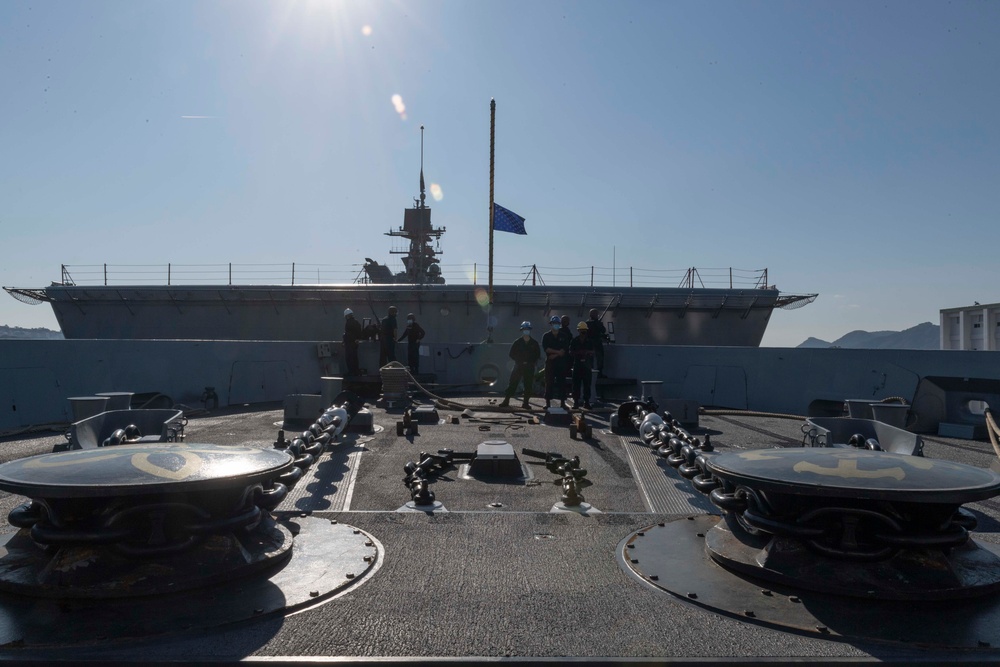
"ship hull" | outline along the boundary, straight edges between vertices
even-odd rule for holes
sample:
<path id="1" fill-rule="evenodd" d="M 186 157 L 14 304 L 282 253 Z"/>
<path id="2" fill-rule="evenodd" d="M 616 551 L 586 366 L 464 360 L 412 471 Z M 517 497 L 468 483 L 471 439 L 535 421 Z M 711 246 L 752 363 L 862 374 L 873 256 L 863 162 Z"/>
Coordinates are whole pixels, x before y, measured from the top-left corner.
<path id="1" fill-rule="evenodd" d="M 338 340 L 343 332 L 343 310 L 350 307 L 359 319 L 383 317 L 391 304 L 398 307 L 401 318 L 412 311 L 433 341 L 450 342 L 478 342 L 491 338 L 501 341 L 516 338 L 521 321 L 530 320 L 540 334 L 551 315 L 568 315 L 574 323 L 588 319 L 590 308 L 598 308 L 619 344 L 759 346 L 779 294 L 777 290 L 751 289 L 611 288 L 496 286 L 492 308 L 482 287 L 463 285 L 223 286 L 132 286 L 106 287 L 54 285 L 44 289 L 66 339 L 295 340 Z"/>

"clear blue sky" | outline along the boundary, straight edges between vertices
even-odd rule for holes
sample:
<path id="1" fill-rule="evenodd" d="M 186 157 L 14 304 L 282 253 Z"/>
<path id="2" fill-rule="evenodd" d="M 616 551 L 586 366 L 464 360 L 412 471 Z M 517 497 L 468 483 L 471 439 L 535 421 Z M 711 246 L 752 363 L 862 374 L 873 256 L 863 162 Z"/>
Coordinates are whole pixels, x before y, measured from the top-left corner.
<path id="1" fill-rule="evenodd" d="M 899 1 L 705 2 L 290 0 L 285 2 L 137 1 L 0 2 L 0 285 L 43 286 L 59 278 L 59 264 L 282 262 L 345 264 L 389 257 L 388 231 L 417 194 L 420 124 L 426 125 L 425 174 L 443 193 L 433 204 L 435 222 L 449 229 L 442 241 L 445 264 L 487 263 L 489 99 L 498 102 L 496 200 L 527 218 L 528 236 L 497 235 L 496 262 L 507 265 L 580 266 L 617 266 L 769 268 L 771 281 L 787 292 L 820 292 L 817 302 L 801 310 L 775 312 L 764 345 L 796 345 L 809 336 L 832 340 L 854 329 L 899 329 L 938 319 L 938 309 L 1000 299 L 1000 3 Z M 0 324 L 57 327 L 50 311 L 0 295 Z M 396 94 L 405 106 L 405 120 L 392 103 Z"/>

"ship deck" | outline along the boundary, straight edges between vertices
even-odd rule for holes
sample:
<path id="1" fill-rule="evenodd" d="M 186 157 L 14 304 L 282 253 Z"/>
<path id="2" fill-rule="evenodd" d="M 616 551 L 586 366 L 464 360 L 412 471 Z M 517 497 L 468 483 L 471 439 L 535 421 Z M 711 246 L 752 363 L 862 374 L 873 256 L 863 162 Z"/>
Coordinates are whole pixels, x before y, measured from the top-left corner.
<path id="1" fill-rule="evenodd" d="M 112 626 L 103 637 L 72 645 L 0 647 L 0 660 L 201 661 L 265 660 L 272 662 L 320 661 L 536 658 L 687 661 L 976 661 L 997 662 L 1000 651 L 984 647 L 955 650 L 913 647 L 890 642 L 822 638 L 789 632 L 718 614 L 645 584 L 624 572 L 616 556 L 623 540 L 644 527 L 718 511 L 636 437 L 608 431 L 609 408 L 592 414 L 593 439 L 570 439 L 567 427 L 535 424 L 525 412 L 498 420 L 497 413 L 441 409 L 442 424 L 420 425 L 418 436 L 396 436 L 399 409 L 372 408 L 377 431 L 373 436 L 346 435 L 322 457 L 277 509 L 277 517 L 311 516 L 346 523 L 373 535 L 382 547 L 378 571 L 343 594 L 289 616 L 276 615 L 219 628 L 177 632 L 139 640 L 118 640 Z M 512 444 L 531 474 L 523 483 L 492 483 L 466 478 L 458 467 L 446 470 L 431 487 L 447 512 L 401 512 L 410 495 L 401 482 L 405 462 L 417 459 L 419 452 L 447 448 L 466 453 L 485 440 L 504 440 Z M 702 416 L 694 434 L 710 434 L 717 451 L 802 445 L 801 421 L 762 415 L 731 413 Z M 192 418 L 185 431 L 187 443 L 240 444 L 270 449 L 282 418 L 278 405 L 224 410 Z M 540 461 L 519 455 L 522 447 L 580 457 L 592 484 L 584 489 L 585 500 L 599 513 L 552 513 L 560 494 L 555 477 Z M 989 443 L 925 436 L 925 456 L 988 468 L 994 457 Z M 48 452 L 64 439 L 59 434 L 8 438 L 0 446 L 2 461 Z M 979 519 L 975 539 L 1000 544 L 1000 501 L 992 499 L 966 505 Z M 0 513 L 4 516 L 24 498 L 0 494 Z M 455 399 L 484 408 L 488 398 Z"/>

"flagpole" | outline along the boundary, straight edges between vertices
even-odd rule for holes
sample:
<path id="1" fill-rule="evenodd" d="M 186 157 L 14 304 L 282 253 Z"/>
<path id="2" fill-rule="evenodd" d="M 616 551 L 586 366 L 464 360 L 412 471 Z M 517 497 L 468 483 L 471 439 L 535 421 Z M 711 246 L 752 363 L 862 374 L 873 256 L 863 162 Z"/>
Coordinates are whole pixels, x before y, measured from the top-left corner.
<path id="1" fill-rule="evenodd" d="M 492 342 L 492 327 L 491 323 L 492 317 L 493 293 L 494 245 L 494 170 L 495 148 L 495 124 L 496 106 L 495 99 L 491 98 L 490 107 L 490 155 L 489 178 L 489 272 L 487 322 L 488 342 Z"/>
<path id="2" fill-rule="evenodd" d="M 494 247 L 494 172 L 495 146 L 495 126 L 496 104 L 494 99 L 491 99 L 490 106 L 490 161 L 489 176 L 490 180 L 489 185 L 489 212 L 490 217 L 489 228 L 489 283 L 488 290 L 489 304 L 492 305 L 493 301 L 493 275 L 494 263 L 493 259 Z"/>

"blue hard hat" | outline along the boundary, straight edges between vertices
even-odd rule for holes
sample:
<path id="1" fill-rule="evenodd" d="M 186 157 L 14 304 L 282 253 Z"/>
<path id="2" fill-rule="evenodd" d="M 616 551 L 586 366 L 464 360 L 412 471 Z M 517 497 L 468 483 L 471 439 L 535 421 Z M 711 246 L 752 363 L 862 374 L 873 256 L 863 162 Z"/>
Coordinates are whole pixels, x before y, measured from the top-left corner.
<path id="1" fill-rule="evenodd" d="M 523 321 L 520 326 L 520 329 L 523 330 L 527 329 L 528 330 L 532 329 L 532 325 L 531 325 L 530 321 Z"/>
<path id="2" fill-rule="evenodd" d="M 559 316 L 554 315 L 550 318 L 549 322 L 552 323 L 560 323 L 561 321 Z"/>

